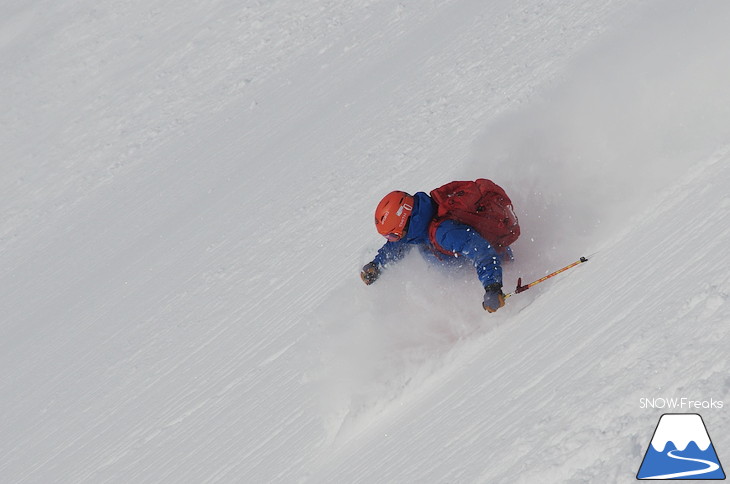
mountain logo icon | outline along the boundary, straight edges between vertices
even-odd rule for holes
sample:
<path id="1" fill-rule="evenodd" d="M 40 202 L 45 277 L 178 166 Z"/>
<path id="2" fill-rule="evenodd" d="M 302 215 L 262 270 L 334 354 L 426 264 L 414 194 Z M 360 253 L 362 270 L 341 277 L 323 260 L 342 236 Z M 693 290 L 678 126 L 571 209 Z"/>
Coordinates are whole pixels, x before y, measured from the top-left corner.
<path id="1" fill-rule="evenodd" d="M 688 479 L 699 480 L 724 480 L 726 477 L 702 418 L 699 414 L 664 414 L 660 418 L 637 475 L 638 480 Z"/>

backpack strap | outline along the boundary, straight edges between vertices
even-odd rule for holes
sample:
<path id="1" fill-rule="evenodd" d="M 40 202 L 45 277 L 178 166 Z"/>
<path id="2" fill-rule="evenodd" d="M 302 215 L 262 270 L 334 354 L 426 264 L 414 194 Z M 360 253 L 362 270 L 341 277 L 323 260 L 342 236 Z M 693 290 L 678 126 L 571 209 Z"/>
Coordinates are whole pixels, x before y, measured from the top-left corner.
<path id="1" fill-rule="evenodd" d="M 447 255 L 445 256 L 453 257 L 454 253 L 445 249 L 437 242 L 436 235 L 437 230 L 440 225 L 447 218 L 440 217 L 436 217 L 430 222 L 428 232 L 430 242 L 432 246 L 435 250 L 433 251 L 437 258 L 441 259 L 440 254 Z"/>

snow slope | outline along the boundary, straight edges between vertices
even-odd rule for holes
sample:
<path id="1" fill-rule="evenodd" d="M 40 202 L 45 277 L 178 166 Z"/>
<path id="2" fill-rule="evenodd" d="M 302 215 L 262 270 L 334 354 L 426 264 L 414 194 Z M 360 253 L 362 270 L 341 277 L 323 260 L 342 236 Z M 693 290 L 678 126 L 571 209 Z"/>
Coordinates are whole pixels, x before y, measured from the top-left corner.
<path id="1" fill-rule="evenodd" d="M 70 3 L 5 1 L 0 27 L 0 145 L 3 156 L 0 189 L 0 479 L 11 482 L 632 482 L 663 409 L 641 408 L 640 398 L 675 397 L 729 402 L 730 382 L 727 359 L 730 280 L 730 99 L 729 6 L 724 2 L 566 2 L 457 0 L 334 2 L 323 0 L 260 2 L 77 1 Z M 372 209 L 383 194 L 393 189 L 427 190 L 453 179 L 486 176 L 508 188 L 523 226 L 515 263 L 504 270 L 509 287 L 520 275 L 529 280 L 596 251 L 590 262 L 514 298 L 495 315 L 480 310 L 480 286 L 469 270 L 444 273 L 411 256 L 369 288 L 356 275 L 382 242 L 372 228 Z M 673 409 L 701 413 L 721 462 L 730 450 L 728 407 Z"/>

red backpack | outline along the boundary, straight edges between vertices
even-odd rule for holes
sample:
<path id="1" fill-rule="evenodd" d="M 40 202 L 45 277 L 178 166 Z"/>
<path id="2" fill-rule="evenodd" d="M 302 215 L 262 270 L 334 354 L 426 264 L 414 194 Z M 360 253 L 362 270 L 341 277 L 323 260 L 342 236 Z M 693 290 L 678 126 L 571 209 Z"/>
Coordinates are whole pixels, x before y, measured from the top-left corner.
<path id="1" fill-rule="evenodd" d="M 429 237 L 432 244 L 438 251 L 446 255 L 454 256 L 453 252 L 444 249 L 436 242 L 436 230 L 443 220 L 450 219 L 471 226 L 499 252 L 504 252 L 506 248 L 517 240 L 520 234 L 520 228 L 510 199 L 503 189 L 490 180 L 484 179 L 478 179 L 474 181 L 454 181 L 431 191 L 430 195 L 437 205 L 437 211 L 436 216 L 429 226 Z"/>

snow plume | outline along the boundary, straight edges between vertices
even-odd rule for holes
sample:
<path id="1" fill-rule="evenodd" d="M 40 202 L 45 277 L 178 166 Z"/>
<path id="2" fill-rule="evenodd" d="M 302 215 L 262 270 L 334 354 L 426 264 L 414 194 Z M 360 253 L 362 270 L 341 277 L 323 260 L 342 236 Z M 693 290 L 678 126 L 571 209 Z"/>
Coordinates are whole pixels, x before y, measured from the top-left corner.
<path id="1" fill-rule="evenodd" d="M 366 286 L 352 281 L 334 291 L 325 304 L 313 312 L 318 329 L 315 335 L 321 364 L 309 381 L 317 387 L 328 433 L 336 444 L 345 442 L 374 423 L 391 406 L 402 402 L 411 386 L 422 387 L 429 376 L 450 361 L 450 353 L 457 348 L 465 336 L 490 329 L 483 322 L 484 313 L 480 305 L 483 290 L 470 265 L 455 271 L 444 271 L 430 264 L 414 251 L 398 264 L 390 267 L 374 285 Z"/>
<path id="2" fill-rule="evenodd" d="M 716 150 L 730 132 L 730 50 L 730 34 L 727 28 L 730 6 L 727 2 L 705 2 L 694 4 L 689 13 L 682 2 L 659 2 L 649 6 L 636 22 L 612 33 L 607 39 L 582 54 L 558 81 L 525 109 L 496 119 L 475 146 L 474 161 L 467 167 L 465 178 L 485 176 L 503 185 L 514 201 L 523 229 L 523 237 L 515 246 L 524 256 L 543 259 L 540 266 L 577 256 L 601 246 L 607 239 L 621 234 L 631 221 L 652 209 L 647 204 L 662 190 Z"/>

